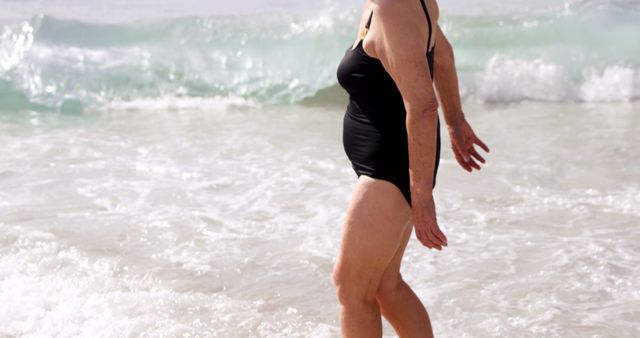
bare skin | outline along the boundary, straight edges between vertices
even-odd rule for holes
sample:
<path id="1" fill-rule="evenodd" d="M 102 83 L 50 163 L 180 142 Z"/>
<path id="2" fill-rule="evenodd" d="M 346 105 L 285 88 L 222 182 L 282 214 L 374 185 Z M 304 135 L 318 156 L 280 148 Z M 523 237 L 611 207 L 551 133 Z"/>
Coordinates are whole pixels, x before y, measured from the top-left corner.
<path id="1" fill-rule="evenodd" d="M 426 248 L 442 250 L 448 243 L 437 222 L 432 186 L 435 163 L 436 122 L 440 100 L 451 139 L 453 151 L 459 164 L 467 171 L 480 170 L 478 162 L 485 163 L 474 147 L 475 143 L 488 152 L 488 147 L 477 137 L 465 119 L 461 106 L 452 47 L 437 24 L 439 11 L 435 0 L 425 0 L 434 28 L 431 41 L 427 43 L 429 28 L 419 0 L 368 0 L 362 14 L 358 39 L 363 38 L 363 50 L 370 56 L 378 59 L 395 82 L 402 96 L 407 113 L 406 124 L 408 134 L 410 187 L 413 207 L 409 206 L 399 189 L 390 182 L 361 175 L 357 181 L 347 210 L 337 262 L 332 273 L 340 306 L 340 321 L 343 337 L 382 337 L 381 314 L 393 326 L 399 337 L 434 337 L 428 313 L 420 300 L 400 275 L 401 259 L 414 228 L 418 239 Z M 438 45 L 435 56 L 436 77 L 432 80 L 425 54 L 434 44 Z M 374 13 L 369 32 L 364 32 L 364 25 L 372 8 Z"/>

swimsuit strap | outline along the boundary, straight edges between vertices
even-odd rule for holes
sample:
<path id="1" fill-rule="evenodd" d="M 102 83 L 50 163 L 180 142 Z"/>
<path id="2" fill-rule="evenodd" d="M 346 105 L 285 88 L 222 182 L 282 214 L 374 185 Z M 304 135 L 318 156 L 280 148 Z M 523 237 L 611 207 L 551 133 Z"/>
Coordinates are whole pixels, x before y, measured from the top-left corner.
<path id="1" fill-rule="evenodd" d="M 429 50 L 431 41 L 432 31 L 432 25 L 430 17 L 425 3 L 424 0 L 421 0 L 421 3 L 422 7 L 427 19 L 429 27 L 429 34 L 427 46 L 427 50 Z"/>
<path id="2" fill-rule="evenodd" d="M 365 26 L 366 29 L 369 29 L 371 23 L 373 12 L 373 10 L 372 10 L 369 17 L 367 22 Z"/>

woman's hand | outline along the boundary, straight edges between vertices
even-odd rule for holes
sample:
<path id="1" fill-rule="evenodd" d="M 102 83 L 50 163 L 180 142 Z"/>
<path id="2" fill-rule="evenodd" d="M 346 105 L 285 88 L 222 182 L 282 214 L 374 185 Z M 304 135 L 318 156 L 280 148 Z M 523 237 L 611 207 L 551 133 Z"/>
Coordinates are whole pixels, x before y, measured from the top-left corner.
<path id="1" fill-rule="evenodd" d="M 447 238 L 441 231 L 437 223 L 434 200 L 432 195 L 428 195 L 427 197 L 419 199 L 413 203 L 412 210 L 412 222 L 414 225 L 417 238 L 421 243 L 431 249 L 442 250 L 442 246 L 447 246 Z"/>
<path id="2" fill-rule="evenodd" d="M 472 172 L 473 168 L 480 170 L 480 166 L 476 161 L 476 160 L 484 164 L 486 161 L 477 151 L 474 147 L 474 143 L 487 152 L 490 151 L 486 144 L 477 137 L 466 119 L 462 118 L 459 122 L 452 126 L 448 126 L 448 129 L 452 145 L 452 149 L 458 163 L 467 171 Z"/>

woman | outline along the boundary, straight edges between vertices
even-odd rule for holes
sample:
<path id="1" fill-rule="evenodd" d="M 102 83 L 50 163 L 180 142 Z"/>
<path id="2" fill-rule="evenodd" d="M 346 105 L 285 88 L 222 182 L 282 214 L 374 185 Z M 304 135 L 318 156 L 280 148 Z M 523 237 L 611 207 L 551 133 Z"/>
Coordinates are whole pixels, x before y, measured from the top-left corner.
<path id="1" fill-rule="evenodd" d="M 452 48 L 437 23 L 439 12 L 435 0 L 369 0 L 365 5 L 359 36 L 355 43 L 347 49 L 337 71 L 339 83 L 349 94 L 349 103 L 344 117 L 343 132 L 344 149 L 358 177 L 347 212 L 337 261 L 333 272 L 340 308 L 340 319 L 343 337 L 382 337 L 382 325 L 380 315 L 384 315 L 400 337 L 433 337 L 429 315 L 419 299 L 401 277 L 400 266 L 403 254 L 414 227 L 418 240 L 428 248 L 441 250 L 448 240 L 438 227 L 432 193 L 439 160 L 440 144 L 437 90 L 452 144 L 453 152 L 459 164 L 467 171 L 480 170 L 480 163 L 486 162 L 475 148 L 475 143 L 488 152 L 488 148 L 475 134 L 465 119 L 461 106 Z"/>

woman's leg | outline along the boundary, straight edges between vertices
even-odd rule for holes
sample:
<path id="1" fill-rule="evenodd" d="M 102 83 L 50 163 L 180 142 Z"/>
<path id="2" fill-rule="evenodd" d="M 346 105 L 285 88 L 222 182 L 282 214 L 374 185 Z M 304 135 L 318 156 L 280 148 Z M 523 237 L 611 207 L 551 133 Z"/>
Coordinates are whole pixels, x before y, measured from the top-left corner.
<path id="1" fill-rule="evenodd" d="M 433 333 L 428 313 L 418 297 L 403 279 L 400 273 L 400 267 L 403 255 L 408 242 L 413 232 L 413 225 L 407 226 L 403 235 L 402 243 L 396 252 L 391 262 L 384 272 L 379 286 L 377 292 L 377 299 L 380 306 L 381 313 L 394 328 L 400 338 L 419 337 L 433 337 Z"/>
<path id="2" fill-rule="evenodd" d="M 369 338 L 382 336 L 382 326 L 380 309 L 376 297 L 377 291 L 383 275 L 401 244 L 411 214 L 410 208 L 399 189 L 390 182 L 361 175 L 357 182 L 347 211 L 338 258 L 333 271 L 333 277 L 340 306 L 340 320 L 343 338 L 364 337 Z"/>

